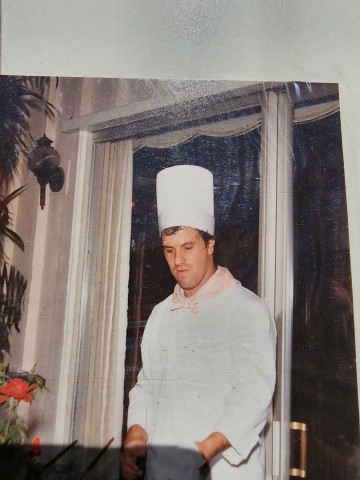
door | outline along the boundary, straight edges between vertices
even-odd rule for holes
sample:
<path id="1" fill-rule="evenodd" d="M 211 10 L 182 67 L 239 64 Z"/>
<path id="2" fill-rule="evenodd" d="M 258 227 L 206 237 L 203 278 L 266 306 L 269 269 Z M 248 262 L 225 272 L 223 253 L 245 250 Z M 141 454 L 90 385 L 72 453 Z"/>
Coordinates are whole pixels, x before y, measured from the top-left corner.
<path id="1" fill-rule="evenodd" d="M 305 477 L 311 480 L 354 480 L 358 475 L 359 422 L 357 396 L 356 367 L 351 279 L 346 200 L 341 140 L 340 117 L 339 112 L 325 119 L 294 126 L 294 309 L 292 355 L 291 419 L 296 422 L 292 435 L 292 457 L 290 461 L 291 473 L 294 477 Z"/>
<path id="2" fill-rule="evenodd" d="M 355 478 L 354 473 L 358 451 L 358 430 L 359 426 L 353 315 L 351 301 L 351 279 L 344 178 L 339 113 L 334 113 L 328 104 L 312 105 L 306 115 L 289 95 L 270 91 L 265 93 L 262 127 L 262 180 L 260 223 L 259 294 L 265 297 L 274 313 L 278 332 L 278 367 L 277 386 L 274 399 L 272 475 L 276 479 L 300 478 L 323 479 Z"/>

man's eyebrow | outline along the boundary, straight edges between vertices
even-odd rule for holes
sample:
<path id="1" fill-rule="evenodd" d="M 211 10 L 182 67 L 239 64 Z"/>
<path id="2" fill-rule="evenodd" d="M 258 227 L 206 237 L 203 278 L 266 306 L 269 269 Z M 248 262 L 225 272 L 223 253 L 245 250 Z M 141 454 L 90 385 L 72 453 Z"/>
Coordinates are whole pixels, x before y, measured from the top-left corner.
<path id="1" fill-rule="evenodd" d="M 183 244 L 181 244 L 181 247 L 190 246 L 192 246 L 196 243 L 192 241 L 188 241 L 190 242 L 186 242 Z M 165 245 L 163 244 L 160 246 L 164 249 L 172 249 L 176 247 L 174 247 L 169 245 Z"/>

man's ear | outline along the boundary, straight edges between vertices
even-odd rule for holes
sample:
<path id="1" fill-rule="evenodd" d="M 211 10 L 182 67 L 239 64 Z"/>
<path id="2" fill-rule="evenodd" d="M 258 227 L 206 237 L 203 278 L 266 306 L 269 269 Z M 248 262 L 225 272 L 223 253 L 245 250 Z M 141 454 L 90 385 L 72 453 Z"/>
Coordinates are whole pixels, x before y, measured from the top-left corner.
<path id="1" fill-rule="evenodd" d="M 211 255 L 214 253 L 215 241 L 215 239 L 210 239 L 208 242 L 207 246 L 208 254 Z"/>

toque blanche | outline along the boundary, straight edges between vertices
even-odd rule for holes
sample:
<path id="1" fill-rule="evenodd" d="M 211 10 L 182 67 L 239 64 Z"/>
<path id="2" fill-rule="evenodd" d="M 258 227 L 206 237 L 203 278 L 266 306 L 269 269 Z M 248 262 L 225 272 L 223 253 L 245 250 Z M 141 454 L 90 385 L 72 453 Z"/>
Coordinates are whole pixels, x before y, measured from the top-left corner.
<path id="1" fill-rule="evenodd" d="M 157 204 L 159 227 L 160 234 L 164 229 L 175 226 L 186 226 L 196 228 L 214 235 L 214 229 L 215 225 L 214 212 L 213 174 L 205 168 L 193 165 L 180 165 L 167 168 L 159 172 L 156 180 Z"/>

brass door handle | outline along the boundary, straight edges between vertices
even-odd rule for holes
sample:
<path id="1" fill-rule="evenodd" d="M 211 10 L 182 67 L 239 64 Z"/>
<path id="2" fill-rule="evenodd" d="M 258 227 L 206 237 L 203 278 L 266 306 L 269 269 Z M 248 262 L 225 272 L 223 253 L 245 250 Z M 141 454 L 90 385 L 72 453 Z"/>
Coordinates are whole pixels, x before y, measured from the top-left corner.
<path id="1" fill-rule="evenodd" d="M 290 468 L 289 475 L 292 476 L 296 476 L 302 478 L 306 478 L 306 470 L 307 448 L 307 426 L 305 423 L 295 422 L 290 422 L 290 430 L 300 430 L 300 468 Z"/>

